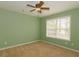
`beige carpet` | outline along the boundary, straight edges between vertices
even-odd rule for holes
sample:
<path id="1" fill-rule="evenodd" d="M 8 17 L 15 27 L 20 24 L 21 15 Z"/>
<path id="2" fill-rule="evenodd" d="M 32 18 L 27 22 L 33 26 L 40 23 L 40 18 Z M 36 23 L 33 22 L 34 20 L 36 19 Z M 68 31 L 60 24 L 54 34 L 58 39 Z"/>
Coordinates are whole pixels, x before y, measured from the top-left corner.
<path id="1" fill-rule="evenodd" d="M 44 57 L 44 56 L 47 57 L 51 57 L 49 56 L 56 57 L 60 56 L 59 57 L 61 56 L 62 57 L 66 56 L 64 57 L 68 56 L 67 57 L 73 56 L 71 57 L 79 56 L 79 53 L 75 52 L 62 48 L 58 47 L 54 45 L 49 44 L 42 42 L 37 42 L 29 44 L 28 44 L 17 47 L 8 49 L 1 51 L 0 52 L 0 56 L 6 56 L 13 57 L 11 56 L 15 57 L 19 57 L 17 56 L 23 57 L 23 56 L 27 57 L 25 56 L 31 57 L 35 57 L 33 56 L 37 57 L 41 57 L 39 56 Z"/>

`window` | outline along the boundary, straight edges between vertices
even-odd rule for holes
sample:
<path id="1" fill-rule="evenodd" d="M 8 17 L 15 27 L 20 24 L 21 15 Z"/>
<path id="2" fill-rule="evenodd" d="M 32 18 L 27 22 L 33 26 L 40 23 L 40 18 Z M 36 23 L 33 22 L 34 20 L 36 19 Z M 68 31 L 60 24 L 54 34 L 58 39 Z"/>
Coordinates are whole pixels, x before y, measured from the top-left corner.
<path id="1" fill-rule="evenodd" d="M 54 38 L 58 38 L 68 40 L 70 40 L 70 16 L 66 16 L 64 17 L 60 17 L 55 19 L 51 19 L 46 21 L 46 36 L 49 37 Z"/>

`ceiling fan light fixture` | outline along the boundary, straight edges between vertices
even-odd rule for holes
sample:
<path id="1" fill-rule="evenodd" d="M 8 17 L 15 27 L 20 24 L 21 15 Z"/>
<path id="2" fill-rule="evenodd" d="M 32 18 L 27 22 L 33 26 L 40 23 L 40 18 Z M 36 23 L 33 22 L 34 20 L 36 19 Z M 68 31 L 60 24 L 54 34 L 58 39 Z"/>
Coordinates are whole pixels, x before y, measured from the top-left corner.
<path id="1" fill-rule="evenodd" d="M 40 11 L 40 8 L 36 8 L 36 11 Z"/>

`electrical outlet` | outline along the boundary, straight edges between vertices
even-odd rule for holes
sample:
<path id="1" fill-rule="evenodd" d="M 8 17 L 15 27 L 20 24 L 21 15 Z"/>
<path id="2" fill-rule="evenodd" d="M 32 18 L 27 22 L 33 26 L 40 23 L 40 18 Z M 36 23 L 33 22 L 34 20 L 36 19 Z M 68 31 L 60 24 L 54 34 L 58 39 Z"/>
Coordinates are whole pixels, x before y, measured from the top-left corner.
<path id="1" fill-rule="evenodd" d="M 69 42 L 65 42 L 66 46 L 68 43 Z"/>
<path id="2" fill-rule="evenodd" d="M 7 45 L 7 41 L 5 41 L 4 44 Z"/>
<path id="3" fill-rule="evenodd" d="M 72 46 L 74 46 L 74 43 L 71 43 Z"/>

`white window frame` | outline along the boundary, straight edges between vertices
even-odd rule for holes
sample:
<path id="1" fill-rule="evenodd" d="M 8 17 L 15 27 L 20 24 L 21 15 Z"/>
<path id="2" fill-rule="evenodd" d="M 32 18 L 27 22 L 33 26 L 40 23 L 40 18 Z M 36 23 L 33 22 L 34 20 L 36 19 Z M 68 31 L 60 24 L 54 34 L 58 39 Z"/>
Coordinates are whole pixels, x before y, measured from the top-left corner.
<path id="1" fill-rule="evenodd" d="M 58 17 L 58 18 L 51 19 L 46 21 L 46 37 L 50 37 L 51 38 L 63 39 L 63 40 L 67 40 L 70 41 L 70 24 L 71 24 L 71 17 L 70 16 Z M 64 26 L 66 29 L 63 28 L 61 29 L 61 27 L 63 27 L 62 24 L 64 24 Z M 61 34 L 59 31 L 59 30 L 64 33 L 64 35 Z M 60 25 L 58 26 L 58 21 Z M 69 24 L 69 28 L 67 28 Z M 55 25 L 54 27 L 53 25 Z M 61 25 L 61 27 L 59 27 Z M 58 27 L 60 28 L 58 29 Z M 54 33 L 53 35 L 52 33 Z M 48 24 L 50 24 L 48 25 Z M 49 26 L 49 25 L 51 25 Z M 53 27 L 51 28 L 51 27 Z M 60 34 L 58 35 L 58 34 Z M 64 20 L 64 21 L 63 20 Z M 63 21 L 63 22 L 62 21 Z M 66 22 L 66 23 L 65 22 Z M 59 33 L 58 32 L 59 32 Z M 67 35 L 68 34 L 68 35 Z M 62 35 L 62 36 L 61 35 Z M 66 36 L 66 37 L 65 37 Z"/>

